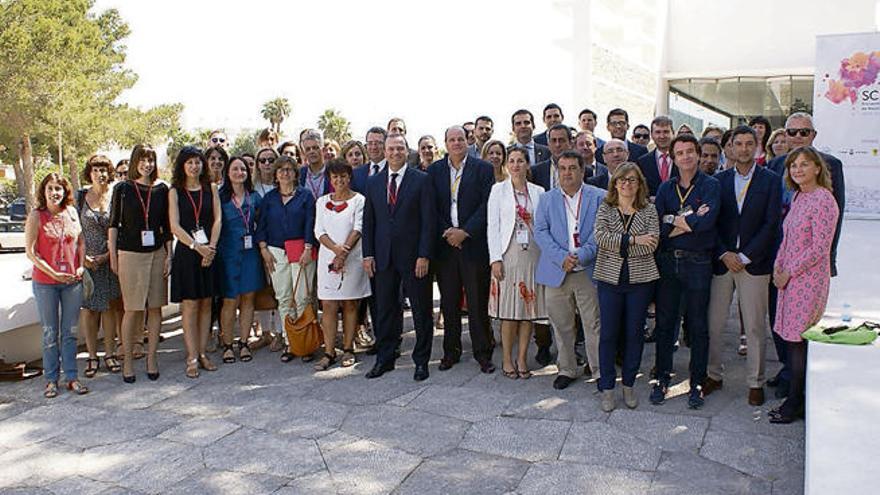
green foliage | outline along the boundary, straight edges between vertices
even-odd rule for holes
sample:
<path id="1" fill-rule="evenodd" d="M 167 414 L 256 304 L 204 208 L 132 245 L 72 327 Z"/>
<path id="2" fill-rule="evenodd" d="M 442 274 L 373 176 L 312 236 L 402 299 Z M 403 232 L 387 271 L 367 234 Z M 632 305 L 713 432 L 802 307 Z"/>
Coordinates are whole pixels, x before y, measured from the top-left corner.
<path id="1" fill-rule="evenodd" d="M 269 121 L 272 128 L 275 132 L 280 134 L 280 125 L 291 113 L 291 107 L 287 98 L 277 97 L 264 103 L 261 112 L 261 116 L 265 119 Z"/>
<path id="2" fill-rule="evenodd" d="M 212 131 L 211 129 L 197 129 L 191 132 L 183 129 L 179 126 L 169 133 L 170 140 L 166 152 L 169 162 L 173 162 L 175 158 L 183 147 L 190 145 L 204 149 Z"/>
<path id="3" fill-rule="evenodd" d="M 246 153 L 256 155 L 257 149 L 256 140 L 261 131 L 260 129 L 243 129 L 234 139 L 229 151 L 230 156 L 240 156 Z"/>
<path id="4" fill-rule="evenodd" d="M 318 120 L 318 127 L 323 133 L 325 139 L 332 139 L 341 144 L 351 139 L 350 122 L 336 109 L 331 108 L 324 111 Z"/>

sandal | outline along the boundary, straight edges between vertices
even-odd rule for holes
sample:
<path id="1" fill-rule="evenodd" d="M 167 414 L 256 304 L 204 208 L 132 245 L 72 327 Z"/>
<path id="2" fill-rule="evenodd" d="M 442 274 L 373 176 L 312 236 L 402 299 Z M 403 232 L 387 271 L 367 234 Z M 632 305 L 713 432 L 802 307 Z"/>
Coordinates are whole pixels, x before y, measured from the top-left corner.
<path id="1" fill-rule="evenodd" d="M 87 387 L 77 380 L 73 380 L 66 383 L 67 389 L 78 395 L 84 395 L 90 392 Z"/>
<path id="2" fill-rule="evenodd" d="M 252 355 L 251 351 L 247 342 L 239 342 L 238 346 L 239 350 L 239 360 L 242 362 L 248 362 L 252 360 Z"/>
<path id="3" fill-rule="evenodd" d="M 291 353 L 290 353 L 286 351 L 281 354 L 280 358 L 281 362 L 286 363 L 288 363 L 294 359 L 296 357 Z"/>
<path id="4" fill-rule="evenodd" d="M 270 352 L 277 352 L 281 351 L 285 348 L 283 339 L 280 334 L 275 334 L 272 338 L 269 348 Z"/>
<path id="5" fill-rule="evenodd" d="M 194 379 L 199 377 L 198 364 L 198 360 L 194 359 L 187 362 L 185 373 L 188 378 Z"/>
<path id="6" fill-rule="evenodd" d="M 325 353 L 324 355 L 313 367 L 315 371 L 324 371 L 326 370 L 335 363 L 337 359 L 336 354 L 332 355 Z"/>
<path id="7" fill-rule="evenodd" d="M 98 358 L 87 358 L 87 366 L 84 372 L 84 376 L 88 378 L 93 378 L 97 373 L 99 369 L 100 362 Z"/>
<path id="8" fill-rule="evenodd" d="M 348 367 L 352 366 L 357 362 L 356 357 L 353 349 L 343 350 L 342 358 L 340 363 L 342 367 Z"/>
<path id="9" fill-rule="evenodd" d="M 47 382 L 44 392 L 44 398 L 54 398 L 58 396 L 58 389 L 57 382 Z"/>
<path id="10" fill-rule="evenodd" d="M 210 360 L 206 355 L 203 354 L 199 356 L 198 361 L 199 367 L 204 370 L 211 372 L 211 371 L 215 371 L 219 368 L 212 362 Z"/>
<path id="11" fill-rule="evenodd" d="M 235 363 L 236 359 L 232 344 L 224 344 L 222 357 L 222 361 L 227 364 L 231 363 Z"/>
<path id="12" fill-rule="evenodd" d="M 518 372 L 516 367 L 514 367 L 514 369 L 509 371 L 504 369 L 503 365 L 502 368 L 502 373 L 506 378 L 513 379 L 517 379 L 518 377 Z"/>
<path id="13" fill-rule="evenodd" d="M 121 371 L 122 367 L 116 355 L 109 355 L 104 357 L 104 361 L 107 368 L 111 373 L 117 373 Z"/>
<path id="14" fill-rule="evenodd" d="M 520 379 L 529 379 L 532 375 L 531 371 L 526 368 L 526 369 L 522 370 L 518 370 L 517 372 Z"/>

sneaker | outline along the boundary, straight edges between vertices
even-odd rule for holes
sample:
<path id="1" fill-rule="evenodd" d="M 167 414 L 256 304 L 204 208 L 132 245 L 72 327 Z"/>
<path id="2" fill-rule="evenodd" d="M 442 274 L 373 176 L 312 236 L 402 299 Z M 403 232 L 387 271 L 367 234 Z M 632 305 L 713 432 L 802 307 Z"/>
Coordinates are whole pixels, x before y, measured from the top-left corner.
<path id="1" fill-rule="evenodd" d="M 697 386 L 690 389 L 688 396 L 688 407 L 691 409 L 699 409 L 703 407 L 704 403 L 704 399 L 701 387 Z"/>
<path id="2" fill-rule="evenodd" d="M 657 405 L 663 404 L 665 402 L 665 398 L 668 388 L 668 384 L 664 383 L 658 383 L 653 386 L 649 399 L 652 404 Z"/>

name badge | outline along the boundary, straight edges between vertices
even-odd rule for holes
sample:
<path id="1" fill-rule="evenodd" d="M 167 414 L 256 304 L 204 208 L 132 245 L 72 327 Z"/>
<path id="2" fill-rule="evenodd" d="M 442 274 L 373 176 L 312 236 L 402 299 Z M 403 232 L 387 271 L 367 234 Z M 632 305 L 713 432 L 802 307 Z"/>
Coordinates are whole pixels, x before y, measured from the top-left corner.
<path id="1" fill-rule="evenodd" d="M 243 243 L 243 249 L 248 250 L 253 248 L 253 239 L 251 235 L 245 235 L 242 237 Z"/>
<path id="2" fill-rule="evenodd" d="M 528 230 L 524 229 L 517 229 L 516 232 L 516 243 L 523 245 L 529 245 L 529 234 Z"/>
<path id="3" fill-rule="evenodd" d="M 678 211 L 678 215 L 683 216 L 688 216 L 693 213 L 693 208 L 689 205 L 687 205 L 683 207 Z"/>
<path id="4" fill-rule="evenodd" d="M 155 238 L 153 230 L 145 230 L 141 232 L 142 247 L 151 247 L 155 246 Z"/>
<path id="5" fill-rule="evenodd" d="M 575 246 L 576 248 L 580 248 L 581 246 L 580 238 L 578 233 L 577 232 L 573 234 L 574 247 Z"/>
<path id="6" fill-rule="evenodd" d="M 70 264 L 64 261 L 62 261 L 58 263 L 58 271 L 63 273 L 70 274 L 72 273 Z"/>
<path id="7" fill-rule="evenodd" d="M 195 242 L 199 244 L 208 244 L 208 239 L 206 234 L 203 228 L 198 228 L 192 232 L 192 237 Z"/>

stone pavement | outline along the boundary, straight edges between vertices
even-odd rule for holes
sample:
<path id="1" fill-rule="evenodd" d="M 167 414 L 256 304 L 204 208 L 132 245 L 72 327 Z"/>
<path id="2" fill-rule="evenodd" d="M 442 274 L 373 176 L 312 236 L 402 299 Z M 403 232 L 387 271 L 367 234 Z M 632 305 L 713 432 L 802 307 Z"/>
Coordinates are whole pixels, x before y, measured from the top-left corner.
<path id="1" fill-rule="evenodd" d="M 93 380 L 84 379 L 93 392 L 80 398 L 64 391 L 53 401 L 42 398 L 42 380 L 0 385 L 0 493 L 109 494 L 122 493 L 431 494 L 506 493 L 529 494 L 801 494 L 803 489 L 804 424 L 770 425 L 765 414 L 778 400 L 756 409 L 747 405 L 743 358 L 735 354 L 736 337 L 731 319 L 725 349 L 727 368 L 724 389 L 708 397 L 704 409 L 693 412 L 686 407 L 686 382 L 676 387 L 679 395 L 660 407 L 649 405 L 647 377 L 637 379 L 640 406 L 627 411 L 618 397 L 618 409 L 609 415 L 600 411 L 594 383 L 580 380 L 563 392 L 552 389 L 555 367 L 547 367 L 528 380 L 509 380 L 499 373 L 483 375 L 468 353 L 451 371 L 438 372 L 442 332 L 436 333 L 429 380 L 414 383 L 408 354 L 415 334 L 404 335 L 404 354 L 396 370 L 374 381 L 363 378 L 374 358 L 360 354 L 357 366 L 314 374 L 309 363 L 282 364 L 276 355 L 261 348 L 250 363 L 222 364 L 215 354 L 220 370 L 194 380 L 185 378 L 181 336 L 169 337 L 161 346 L 159 382 L 147 381 L 142 360 L 137 363 L 137 383 L 129 385 L 103 371 Z M 686 370 L 688 351 L 683 349 L 676 354 L 675 369 Z M 653 345 L 647 345 L 641 370 L 651 369 Z M 778 367 L 770 361 L 768 375 Z"/>

